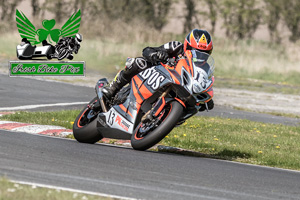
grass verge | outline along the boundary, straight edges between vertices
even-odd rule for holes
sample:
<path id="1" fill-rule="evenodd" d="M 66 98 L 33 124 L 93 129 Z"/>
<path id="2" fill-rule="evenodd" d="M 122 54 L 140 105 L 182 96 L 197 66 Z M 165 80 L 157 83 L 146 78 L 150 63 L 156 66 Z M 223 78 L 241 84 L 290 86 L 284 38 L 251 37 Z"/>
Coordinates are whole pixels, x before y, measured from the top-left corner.
<path id="1" fill-rule="evenodd" d="M 61 126 L 70 129 L 72 129 L 74 120 L 75 120 L 77 116 L 80 112 L 80 110 L 62 110 L 64 111 L 43 112 L 32 112 L 22 111 L 0 117 L 0 120 L 4 120 L 20 122 L 37 124 L 48 125 Z"/>
<path id="2" fill-rule="evenodd" d="M 299 170 L 300 168 L 300 149 L 299 145 L 300 139 L 300 127 L 295 127 L 254 122 L 247 120 L 211 117 L 193 117 L 181 126 L 177 128 L 162 141 L 163 145 L 173 146 L 195 151 L 208 155 L 210 157 L 247 163 Z"/>
<path id="3" fill-rule="evenodd" d="M 291 94 L 297 95 L 300 94 L 300 85 L 295 85 L 284 83 L 285 82 L 279 83 L 275 83 L 270 81 L 266 81 L 257 79 L 241 78 L 232 78 L 234 77 L 227 78 L 220 76 L 218 76 L 215 80 L 214 87 L 219 88 L 226 88 L 235 89 L 246 90 L 264 92 L 272 93 Z"/>
<path id="4" fill-rule="evenodd" d="M 247 120 L 212 117 L 191 117 L 187 122 L 176 128 L 159 144 L 170 146 L 177 147 L 202 153 L 215 158 L 255 164 L 291 169 L 300 170 L 300 126 L 296 127 L 255 122 Z M 14 114 L 7 115 L 0 117 L 0 120 L 7 120 L 32 123 L 63 126 L 67 128 L 71 128 L 73 122 L 80 111 L 78 110 L 72 110 L 70 111 L 40 112 L 18 112 Z"/>
<path id="5" fill-rule="evenodd" d="M 286 117 L 299 119 L 300 117 L 300 115 L 290 113 L 286 113 L 272 112 L 259 112 L 257 113 L 267 114 L 271 115 L 276 116 Z M 246 111 L 249 112 L 253 112 L 252 110 L 241 107 L 234 106 L 232 107 L 236 110 Z"/>
<path id="6" fill-rule="evenodd" d="M 43 199 L 52 200 L 103 200 L 110 200 L 114 198 L 102 197 L 93 195 L 83 194 L 78 193 L 74 192 L 65 191 L 57 189 L 51 189 L 40 187 L 38 187 L 34 185 L 28 185 L 16 183 L 11 182 L 4 178 L 0 178 L 0 199 L 7 200 L 27 199 L 34 200 L 39 200 Z"/>

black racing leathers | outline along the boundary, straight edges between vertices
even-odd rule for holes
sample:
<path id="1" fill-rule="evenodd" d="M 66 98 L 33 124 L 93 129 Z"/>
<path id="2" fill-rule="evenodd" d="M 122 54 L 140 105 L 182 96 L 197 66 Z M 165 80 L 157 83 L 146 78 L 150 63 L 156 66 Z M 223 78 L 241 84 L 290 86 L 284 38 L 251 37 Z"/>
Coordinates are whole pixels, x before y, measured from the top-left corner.
<path id="1" fill-rule="evenodd" d="M 132 77 L 144 70 L 160 63 L 161 62 L 166 63 L 168 58 L 173 58 L 173 57 L 177 58 L 178 55 L 183 54 L 183 44 L 177 41 L 172 41 L 158 47 L 148 47 L 144 48 L 142 53 L 143 57 L 132 58 L 126 62 L 126 66 L 125 70 L 122 70 L 120 74 L 122 74 L 124 79 L 128 80 L 128 82 L 130 81 Z"/>
<path id="2" fill-rule="evenodd" d="M 175 57 L 175 58 L 179 55 L 184 53 L 183 48 L 183 44 L 177 41 L 174 41 L 167 43 L 159 47 L 147 47 L 143 49 L 143 57 L 148 61 L 155 65 L 156 64 L 158 64 L 159 62 L 163 62 L 167 61 L 165 59 L 167 58 L 160 58 L 159 55 L 163 52 L 167 54 L 168 58 L 172 58 Z"/>

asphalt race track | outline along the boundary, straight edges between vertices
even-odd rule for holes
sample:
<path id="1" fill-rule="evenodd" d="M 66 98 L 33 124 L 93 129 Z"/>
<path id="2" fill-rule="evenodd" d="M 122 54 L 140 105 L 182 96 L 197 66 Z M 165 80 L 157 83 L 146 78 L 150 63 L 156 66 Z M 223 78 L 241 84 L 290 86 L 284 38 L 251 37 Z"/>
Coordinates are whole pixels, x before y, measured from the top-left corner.
<path id="1" fill-rule="evenodd" d="M 300 173 L 291 171 L 246 165 L 218 160 L 192 157 L 154 152 L 141 152 L 126 148 L 96 144 L 98 145 L 82 144 L 75 141 L 21 133 L 0 131 L 0 144 L 0 174 L 13 179 L 53 185 L 128 197 L 143 199 L 235 199 L 300 199 Z"/>
<path id="2" fill-rule="evenodd" d="M 1 113 L 1 108 L 14 107 L 18 106 L 48 104 L 60 103 L 83 102 L 87 102 L 92 99 L 96 95 L 93 88 L 84 87 L 78 86 L 74 86 L 70 84 L 64 84 L 56 82 L 42 81 L 28 78 L 10 77 L 0 74 L 0 111 Z M 60 107 L 54 107 L 50 110 L 63 109 Z M 45 111 L 50 108 L 44 108 Z"/>
<path id="3" fill-rule="evenodd" d="M 130 148 L 119 147 L 100 144 L 92 145 L 79 143 L 73 140 L 62 139 L 0 130 L 0 177 L 5 176 L 10 179 L 51 185 L 140 199 L 300 199 L 300 172 L 242 164 L 226 161 L 146 151 L 146 152 L 135 151 Z M 10 78 L 4 75 L 0 75 L 0 109 L 9 108 L 26 105 L 83 102 L 89 101 L 95 94 L 93 88 L 83 87 L 60 83 L 40 81 L 26 78 Z M 272 116 L 240 111 L 237 112 L 229 108 L 223 108 L 216 107 L 214 112 L 208 112 L 212 115 L 240 118 L 251 118 L 267 122 L 292 124 L 296 125 L 298 122 L 288 118 L 276 118 Z M 83 105 L 69 106 L 40 107 L 32 110 L 53 110 L 69 108 L 79 108 Z"/>

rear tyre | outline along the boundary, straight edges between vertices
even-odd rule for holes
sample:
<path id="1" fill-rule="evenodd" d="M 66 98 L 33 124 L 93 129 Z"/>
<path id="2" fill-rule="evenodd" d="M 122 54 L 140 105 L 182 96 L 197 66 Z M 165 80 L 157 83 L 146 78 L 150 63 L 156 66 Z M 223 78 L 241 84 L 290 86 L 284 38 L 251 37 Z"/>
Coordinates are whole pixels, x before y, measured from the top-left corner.
<path id="1" fill-rule="evenodd" d="M 99 101 L 97 97 L 96 97 L 87 105 L 86 105 L 77 117 L 73 125 L 73 134 L 75 138 L 78 142 L 94 144 L 95 143 L 103 138 L 101 134 L 97 131 L 97 116 L 99 112 L 95 113 L 94 117 L 93 115 L 92 115 L 94 111 L 89 108 L 88 105 L 92 103 L 92 102 Z"/>
<path id="2" fill-rule="evenodd" d="M 138 125 L 134 132 L 134 133 L 131 138 L 131 144 L 134 150 L 146 150 L 151 147 L 158 143 L 160 141 L 168 134 L 169 134 L 176 125 L 180 118 L 181 118 L 183 110 L 183 106 L 179 103 L 177 101 L 173 101 L 166 105 L 162 112 L 161 119 L 160 118 L 161 122 L 154 130 L 149 129 L 148 133 L 143 130 L 145 126 L 142 121 L 139 125 Z"/>

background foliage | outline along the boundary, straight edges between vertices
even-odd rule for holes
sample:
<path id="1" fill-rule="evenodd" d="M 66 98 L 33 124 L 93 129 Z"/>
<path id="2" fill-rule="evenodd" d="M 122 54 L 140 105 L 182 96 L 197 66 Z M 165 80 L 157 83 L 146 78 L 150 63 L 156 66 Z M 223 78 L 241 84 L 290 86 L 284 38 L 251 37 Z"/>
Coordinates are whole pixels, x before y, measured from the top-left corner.
<path id="1" fill-rule="evenodd" d="M 32 8 L 32 15 L 35 19 L 40 18 L 44 18 L 46 12 L 52 13 L 58 23 L 62 23 L 64 18 L 68 17 L 73 12 L 80 8 L 85 19 L 83 23 L 92 23 L 101 19 L 102 24 L 99 28 L 105 26 L 105 29 L 109 29 L 117 22 L 122 22 L 127 24 L 139 22 L 138 24 L 145 24 L 149 29 L 162 30 L 171 18 L 176 16 L 178 11 L 171 6 L 178 4 L 182 9 L 180 15 L 184 20 L 184 33 L 201 24 L 201 19 L 208 20 L 211 26 L 211 33 L 215 33 L 216 20 L 219 20 L 222 24 L 223 29 L 225 29 L 227 37 L 239 39 L 251 38 L 257 29 L 259 25 L 267 24 L 271 38 L 274 40 L 282 37 L 278 29 L 278 24 L 280 20 L 285 24 L 290 33 L 289 39 L 294 42 L 300 39 L 300 1 L 296 0 L 217 0 L 212 0 L 208 1 L 202 0 L 185 0 L 181 2 L 177 0 L 159 0 L 155 1 L 149 0 L 56 0 L 46 0 L 42 1 L 36 0 L 30 0 L 30 5 Z M 14 21 L 16 7 L 26 0 L 0 0 L 0 15 L 2 31 L 4 24 L 8 24 L 12 25 L 12 23 L 5 23 Z"/>
<path id="2" fill-rule="evenodd" d="M 60 27 L 70 16 L 75 11 L 81 8 L 82 16 L 80 31 L 84 37 L 83 44 L 79 54 L 75 56 L 75 60 L 85 60 L 87 65 L 88 73 L 99 73 L 113 76 L 119 69 L 123 68 L 126 57 L 141 56 L 142 49 L 147 46 L 157 46 L 173 40 L 183 41 L 187 33 L 194 28 L 206 29 L 213 35 L 214 47 L 213 56 L 216 62 L 215 76 L 229 78 L 249 78 L 295 85 L 300 85 L 300 58 L 299 54 L 300 48 L 300 0 L 186 0 L 182 1 L 176 0 L 45 0 L 0 0 L 0 43 L 0 64 L 7 68 L 4 64 L 9 60 L 16 59 L 15 48 L 20 41 L 20 37 L 17 33 L 15 18 L 15 9 L 27 11 L 26 15 L 36 27 L 40 28 L 42 20 L 54 18 L 57 23 L 55 27 Z M 257 37 L 259 31 L 263 26 L 265 31 L 264 35 L 269 35 L 269 39 Z M 28 7 L 23 7 L 25 3 Z"/>

